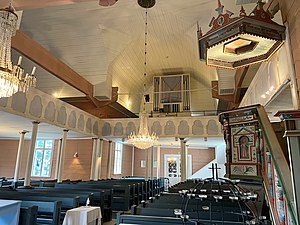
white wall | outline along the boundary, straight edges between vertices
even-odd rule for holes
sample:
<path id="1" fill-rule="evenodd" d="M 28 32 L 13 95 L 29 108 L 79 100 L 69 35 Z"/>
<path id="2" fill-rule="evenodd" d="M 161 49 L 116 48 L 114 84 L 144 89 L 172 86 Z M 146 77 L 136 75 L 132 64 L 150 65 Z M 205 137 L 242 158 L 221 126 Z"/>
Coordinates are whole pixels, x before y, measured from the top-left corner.
<path id="1" fill-rule="evenodd" d="M 224 144 L 220 144 L 215 147 L 215 159 L 209 163 L 204 167 L 192 175 L 193 176 L 188 177 L 188 179 L 202 178 L 208 178 L 212 177 L 212 173 L 211 169 L 208 169 L 211 167 L 212 163 L 217 163 L 219 168 L 221 168 L 222 169 L 218 170 L 218 176 L 220 177 L 224 177 L 226 172 L 225 164 L 226 162 L 226 147 L 225 142 Z"/>

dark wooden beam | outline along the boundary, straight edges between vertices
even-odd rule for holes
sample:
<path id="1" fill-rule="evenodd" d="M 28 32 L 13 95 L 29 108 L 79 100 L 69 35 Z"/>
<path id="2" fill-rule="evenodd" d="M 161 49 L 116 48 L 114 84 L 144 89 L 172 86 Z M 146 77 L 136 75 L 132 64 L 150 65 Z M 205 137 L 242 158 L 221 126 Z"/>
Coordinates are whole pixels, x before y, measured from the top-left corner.
<path id="1" fill-rule="evenodd" d="M 240 103 L 240 100 L 242 87 L 241 87 L 245 77 L 248 71 L 249 67 L 249 66 L 246 67 L 237 69 L 236 73 L 235 74 L 235 90 L 234 94 L 233 103 L 238 104 Z"/>
<path id="2" fill-rule="evenodd" d="M 233 98 L 234 96 L 233 94 L 229 95 L 219 95 L 218 88 L 218 81 L 213 81 L 211 82 L 212 90 L 212 97 L 214 98 L 221 99 L 221 100 L 229 102 L 233 102 Z"/>
<path id="3" fill-rule="evenodd" d="M 249 67 L 244 67 L 246 68 L 240 68 L 236 70 L 235 77 L 235 90 L 233 94 L 227 95 L 219 95 L 218 90 L 218 81 L 213 81 L 211 82 L 212 90 L 212 97 L 215 98 L 219 99 L 223 101 L 229 102 L 228 108 L 229 107 L 230 109 L 235 108 L 237 108 L 241 100 L 241 94 L 245 92 L 245 91 L 242 87 L 243 82 L 246 75 L 248 71 Z"/>
<path id="4" fill-rule="evenodd" d="M 93 85 L 60 60 L 56 57 L 49 51 L 43 47 L 38 43 L 32 39 L 23 32 L 21 31 L 17 31 L 15 36 L 12 39 L 12 48 L 19 52 L 35 63 L 43 68 L 52 74 L 86 95 L 90 98 L 93 98 Z"/>

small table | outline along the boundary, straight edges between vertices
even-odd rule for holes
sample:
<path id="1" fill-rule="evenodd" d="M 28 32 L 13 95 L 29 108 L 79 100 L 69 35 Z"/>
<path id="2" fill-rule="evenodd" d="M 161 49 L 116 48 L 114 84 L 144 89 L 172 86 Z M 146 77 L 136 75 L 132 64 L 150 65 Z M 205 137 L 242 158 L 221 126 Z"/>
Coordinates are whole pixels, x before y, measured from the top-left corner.
<path id="1" fill-rule="evenodd" d="M 101 225 L 101 219 L 102 217 L 100 207 L 84 206 L 80 206 L 82 207 L 75 208 L 67 211 L 63 222 L 63 225 Z"/>
<path id="2" fill-rule="evenodd" d="M 19 215 L 20 211 L 21 201 L 8 200 L 4 200 L 0 199 L 0 224 L 3 225 L 18 225 L 19 221 Z"/>

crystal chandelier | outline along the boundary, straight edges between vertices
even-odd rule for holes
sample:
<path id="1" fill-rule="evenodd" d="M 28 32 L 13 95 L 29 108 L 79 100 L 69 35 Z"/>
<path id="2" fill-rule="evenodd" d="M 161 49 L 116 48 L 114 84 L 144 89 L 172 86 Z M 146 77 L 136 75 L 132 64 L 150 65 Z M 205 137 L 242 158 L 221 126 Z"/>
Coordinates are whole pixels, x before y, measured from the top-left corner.
<path id="1" fill-rule="evenodd" d="M 147 149 L 153 146 L 158 144 L 158 138 L 156 134 L 154 133 L 153 132 L 151 136 L 149 133 L 148 126 L 148 116 L 145 110 L 144 110 L 140 113 L 139 117 L 140 121 L 139 131 L 138 134 L 132 133 L 131 134 L 128 138 L 128 144 L 131 144 L 140 149 Z"/>
<path id="2" fill-rule="evenodd" d="M 131 144 L 140 149 L 147 149 L 155 145 L 159 144 L 157 135 L 153 132 L 150 136 L 148 124 L 148 115 L 145 109 L 145 98 L 144 101 L 143 109 L 139 114 L 140 123 L 139 130 L 138 134 L 132 133 L 131 134 L 128 138 L 128 144 Z M 145 63 L 144 61 L 145 68 L 144 77 L 146 81 L 147 70 L 147 66 L 146 68 L 147 62 L 147 38 L 148 30 L 147 23 L 148 25 L 147 17 L 148 13 L 147 9 L 155 5 L 150 2 L 153 2 L 153 0 L 148 1 L 149 4 L 140 5 L 140 0 L 139 1 L 140 6 L 146 8 L 145 27 Z M 147 3 L 147 1 L 145 0 L 143 2 Z M 145 90 L 145 83 L 144 85 L 144 92 Z"/>
<path id="3" fill-rule="evenodd" d="M 10 97 L 15 93 L 19 91 L 25 92 L 31 87 L 36 87 L 36 79 L 34 75 L 35 69 L 34 67 L 32 74 L 24 74 L 24 70 L 21 66 L 21 56 L 19 59 L 18 65 L 13 66 L 11 60 L 11 38 L 15 35 L 16 31 L 18 17 L 16 14 L 14 9 L 10 3 L 9 8 L 0 9 L 0 97 Z"/>

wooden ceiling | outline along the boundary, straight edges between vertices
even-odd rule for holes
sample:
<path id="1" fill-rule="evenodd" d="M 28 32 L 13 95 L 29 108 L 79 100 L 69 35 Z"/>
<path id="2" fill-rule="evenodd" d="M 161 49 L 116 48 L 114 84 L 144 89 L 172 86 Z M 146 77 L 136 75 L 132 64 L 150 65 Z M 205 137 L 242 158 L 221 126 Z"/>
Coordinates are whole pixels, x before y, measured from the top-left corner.
<path id="1" fill-rule="evenodd" d="M 145 10 L 138 5 L 136 0 L 119 0 L 113 7 L 100 7 L 98 1 L 86 0 L 49 0 L 45 1 L 33 0 L 16 0 L 12 3 L 17 10 L 24 10 L 22 16 L 20 30 L 60 60 L 90 84 L 95 85 L 105 81 L 109 86 L 118 87 L 118 102 L 133 112 L 139 112 L 143 89 L 143 83 L 147 82 L 147 90 L 151 95 L 152 89 L 152 77 L 155 75 L 191 73 L 192 103 L 192 111 L 211 110 L 217 109 L 217 101 L 211 97 L 211 81 L 217 79 L 217 74 L 215 69 L 207 66 L 199 60 L 197 38 L 197 20 L 204 32 L 209 29 L 208 24 L 212 17 L 216 15 L 217 0 L 158 0 L 155 6 L 149 10 L 148 31 L 147 77 L 145 82 L 144 75 L 144 46 Z M 42 67 L 38 67 L 37 74 L 38 83 L 37 88 L 47 93 L 61 98 L 80 97 L 85 97 L 87 93 L 71 84 L 58 78 Z M 225 8 L 237 14 L 240 6 L 235 5 L 234 0 L 222 0 Z M 25 60 L 23 66 L 28 72 L 34 64 L 29 60 Z M 249 13 L 255 5 L 251 4 L 245 7 Z M 18 52 L 13 52 L 13 61 L 17 60 Z M 0 7 L 7 5 L 6 1 L 1 1 Z M 78 86 L 83 85 L 79 80 Z"/>

